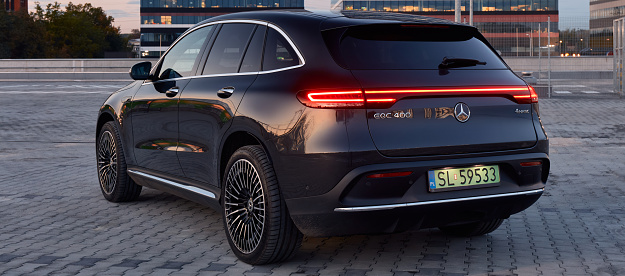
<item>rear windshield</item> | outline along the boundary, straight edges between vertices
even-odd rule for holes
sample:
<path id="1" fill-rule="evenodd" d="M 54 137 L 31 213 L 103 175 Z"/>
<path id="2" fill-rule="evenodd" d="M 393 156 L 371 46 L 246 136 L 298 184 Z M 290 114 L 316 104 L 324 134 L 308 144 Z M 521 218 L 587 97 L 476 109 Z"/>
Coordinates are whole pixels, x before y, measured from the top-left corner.
<path id="1" fill-rule="evenodd" d="M 335 60 L 348 69 L 361 69 L 365 70 L 378 69 L 413 69 L 438 69 L 444 58 L 451 59 L 465 59 L 478 60 L 481 64 L 471 64 L 447 68 L 451 70 L 500 69 L 508 69 L 505 65 L 486 43 L 481 35 L 473 28 L 455 26 L 433 25 L 418 25 L 404 24 L 400 25 L 388 24 L 378 24 L 352 27 L 327 31 L 323 34 Z"/>

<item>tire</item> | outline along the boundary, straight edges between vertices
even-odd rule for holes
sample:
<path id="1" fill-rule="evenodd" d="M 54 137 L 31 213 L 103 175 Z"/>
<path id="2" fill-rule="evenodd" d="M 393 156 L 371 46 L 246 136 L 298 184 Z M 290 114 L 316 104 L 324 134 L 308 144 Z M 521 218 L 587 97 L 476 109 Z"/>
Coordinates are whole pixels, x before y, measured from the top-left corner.
<path id="1" fill-rule="evenodd" d="M 249 264 L 256 265 L 283 261 L 293 256 L 301 245 L 303 235 L 292 221 L 281 194 L 272 164 L 261 146 L 244 146 L 236 151 L 231 157 L 226 167 L 223 179 L 222 215 L 227 238 L 232 250 L 239 259 Z"/>
<path id="2" fill-rule="evenodd" d="M 126 170 L 127 166 L 119 132 L 114 122 L 106 122 L 101 129 L 96 142 L 96 152 L 98 176 L 101 191 L 103 195 L 108 201 L 117 202 L 131 201 L 137 199 L 140 194 L 142 187 L 134 182 L 128 175 Z"/>
<path id="3" fill-rule="evenodd" d="M 494 231 L 503 223 L 504 219 L 492 219 L 494 220 L 483 221 L 466 224 L 456 225 L 451 226 L 439 227 L 440 230 L 445 233 L 450 235 L 464 237 L 481 236 L 490 233 Z"/>

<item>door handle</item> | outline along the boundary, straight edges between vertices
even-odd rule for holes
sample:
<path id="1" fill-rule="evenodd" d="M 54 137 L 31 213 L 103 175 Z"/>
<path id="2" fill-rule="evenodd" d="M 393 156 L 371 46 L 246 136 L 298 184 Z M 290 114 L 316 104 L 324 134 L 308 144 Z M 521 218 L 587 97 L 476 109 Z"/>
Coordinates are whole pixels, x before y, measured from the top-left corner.
<path id="1" fill-rule="evenodd" d="M 221 98 L 226 98 L 230 97 L 233 93 L 235 89 L 234 87 L 230 86 L 229 87 L 225 87 L 221 89 L 217 92 L 217 95 Z"/>
<path id="2" fill-rule="evenodd" d="M 179 87 L 173 87 L 171 88 L 165 92 L 165 95 L 168 97 L 172 97 L 176 96 L 179 92 Z"/>

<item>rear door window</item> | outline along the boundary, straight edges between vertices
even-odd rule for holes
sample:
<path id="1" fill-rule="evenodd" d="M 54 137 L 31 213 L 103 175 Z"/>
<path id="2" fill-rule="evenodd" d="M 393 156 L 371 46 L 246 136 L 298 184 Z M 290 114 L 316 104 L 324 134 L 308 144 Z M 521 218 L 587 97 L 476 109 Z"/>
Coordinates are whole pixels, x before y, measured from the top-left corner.
<path id="1" fill-rule="evenodd" d="M 284 37 L 277 31 L 269 27 L 267 33 L 264 56 L 263 59 L 263 71 L 267 71 L 285 68 L 295 66 L 300 64 L 300 60 L 295 51 Z"/>
<path id="2" fill-rule="evenodd" d="M 345 30 L 340 40 L 338 48 L 328 47 L 335 51 L 334 55 L 343 66 L 352 69 L 362 69 L 366 70 L 379 69 L 385 70 L 406 69 L 438 69 L 444 58 L 451 59 L 468 59 L 477 60 L 484 64 L 475 64 L 452 69 L 507 69 L 507 67 L 487 44 L 481 35 L 473 28 L 439 25 L 417 25 L 405 24 L 401 25 L 389 24 L 355 26 Z M 334 42 L 325 40 L 329 46 Z"/>
<path id="3" fill-rule="evenodd" d="M 233 23 L 229 23 L 223 25 L 212 47 L 203 71 L 203 75 L 216 74 L 237 73 L 250 38 L 256 26 L 255 24 Z"/>
<path id="4" fill-rule="evenodd" d="M 241 65 L 239 72 L 256 72 L 260 71 L 262 58 L 263 48 L 266 30 L 268 28 L 265 26 L 259 25 L 256 30 L 250 42 Z"/>

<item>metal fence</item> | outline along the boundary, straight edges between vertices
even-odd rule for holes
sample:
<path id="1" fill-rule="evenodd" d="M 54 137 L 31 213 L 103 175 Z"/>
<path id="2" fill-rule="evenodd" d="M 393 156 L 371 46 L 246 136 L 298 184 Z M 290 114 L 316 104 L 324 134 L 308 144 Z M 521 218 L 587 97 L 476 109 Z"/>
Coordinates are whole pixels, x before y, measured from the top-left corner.
<path id="1" fill-rule="evenodd" d="M 614 40 L 612 32 L 590 32 L 589 27 L 589 17 L 547 17 L 541 22 L 535 22 L 536 17 L 530 18 L 506 19 L 507 22 L 475 22 L 473 23 L 503 57 L 511 68 L 520 75 L 525 71 L 527 79 L 535 81 L 536 87 L 542 91 L 543 97 L 550 97 L 553 87 L 569 85 L 572 81 L 579 85 L 590 82 L 599 86 L 606 85 L 611 86 L 615 76 L 613 68 L 614 58 L 613 44 Z"/>
<path id="2" fill-rule="evenodd" d="M 497 50 L 504 56 L 534 56 L 545 55 L 549 52 L 555 56 L 571 57 L 584 56 L 606 56 L 612 54 L 612 32 L 590 33 L 588 28 L 589 22 L 589 17 L 562 17 L 548 18 L 541 22 L 527 22 L 535 19 L 523 17 L 519 17 L 510 22 L 474 22 L 474 24 Z"/>
<path id="3" fill-rule="evenodd" d="M 613 35 L 614 39 L 613 44 L 614 51 L 613 74 L 614 72 L 613 81 L 613 86 L 615 92 L 622 96 L 625 89 L 624 85 L 625 83 L 623 79 L 623 66 L 625 62 L 625 55 L 624 51 L 625 45 L 625 17 L 620 19 L 614 20 L 613 29 Z"/>

